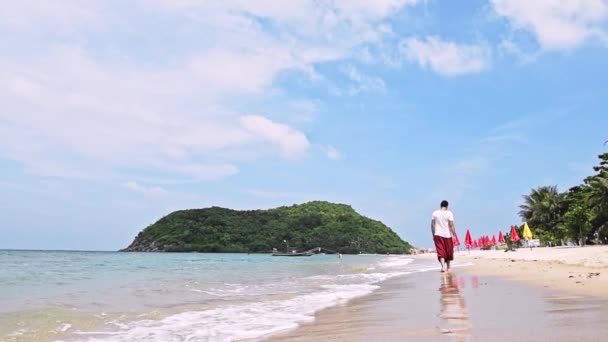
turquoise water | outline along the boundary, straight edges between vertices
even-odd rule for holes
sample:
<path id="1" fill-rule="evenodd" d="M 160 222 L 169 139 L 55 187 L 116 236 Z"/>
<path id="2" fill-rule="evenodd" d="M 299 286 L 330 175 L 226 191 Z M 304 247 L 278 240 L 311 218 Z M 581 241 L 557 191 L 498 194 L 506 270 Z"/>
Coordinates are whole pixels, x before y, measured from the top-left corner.
<path id="1" fill-rule="evenodd" d="M 257 338 L 296 327 L 303 322 L 312 320 L 316 311 L 372 292 L 380 282 L 391 277 L 431 268 L 435 265 L 421 263 L 405 256 L 348 255 L 340 259 L 335 255 L 317 255 L 309 257 L 275 257 L 257 254 L 212 254 L 194 253 L 180 254 L 144 253 L 23 251 L 0 251 L 0 341 L 53 341 L 58 340 L 107 341 L 167 341 L 208 340 L 227 341 Z"/>

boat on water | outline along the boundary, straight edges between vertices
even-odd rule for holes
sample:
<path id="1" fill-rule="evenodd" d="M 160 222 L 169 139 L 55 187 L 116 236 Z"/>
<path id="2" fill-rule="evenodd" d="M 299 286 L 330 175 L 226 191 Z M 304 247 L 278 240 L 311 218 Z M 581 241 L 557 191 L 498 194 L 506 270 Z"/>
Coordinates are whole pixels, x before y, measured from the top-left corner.
<path id="1" fill-rule="evenodd" d="M 316 251 L 320 252 L 322 248 L 318 247 L 307 251 L 299 252 L 297 250 L 293 249 L 294 250 L 289 250 L 289 248 L 286 248 L 285 252 L 280 252 L 275 248 L 273 248 L 272 256 L 287 256 L 291 257 L 302 256 L 311 256 L 316 253 L 314 252 Z"/>
<path id="2" fill-rule="evenodd" d="M 287 256 L 291 257 L 300 256 L 312 256 L 313 254 L 313 253 L 308 251 L 304 252 L 299 252 L 293 251 L 291 252 L 274 252 L 273 251 L 272 256 Z"/>

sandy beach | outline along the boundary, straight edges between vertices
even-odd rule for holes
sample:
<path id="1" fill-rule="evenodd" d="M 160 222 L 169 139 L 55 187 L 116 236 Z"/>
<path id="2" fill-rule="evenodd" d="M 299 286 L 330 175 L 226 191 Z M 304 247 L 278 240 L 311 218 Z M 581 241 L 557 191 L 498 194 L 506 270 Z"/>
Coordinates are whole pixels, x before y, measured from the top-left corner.
<path id="1" fill-rule="evenodd" d="M 518 281 L 522 281 L 535 286 L 580 295 L 608 298 L 608 246 L 592 246 L 583 248 L 575 247 L 536 248 L 532 249 L 524 248 L 518 249 L 514 252 L 494 251 L 480 251 L 462 252 L 458 255 L 462 259 L 472 262 L 474 266 L 466 270 L 472 274 L 499 276 Z"/>
<path id="2" fill-rule="evenodd" d="M 484 341 L 509 341 L 515 339 L 519 341 L 571 341 L 575 340 L 602 341 L 608 332 L 608 247 L 586 247 L 582 248 L 556 248 L 520 249 L 515 252 L 484 251 L 461 252 L 455 255 L 459 264 L 473 263 L 473 265 L 455 268 L 448 274 L 432 271 L 399 277 L 384 282 L 379 290 L 368 296 L 353 300 L 345 305 L 331 308 L 318 313 L 314 321 L 284 335 L 273 337 L 270 341 Z M 432 254 L 415 257 L 421 259 L 435 258 Z"/>

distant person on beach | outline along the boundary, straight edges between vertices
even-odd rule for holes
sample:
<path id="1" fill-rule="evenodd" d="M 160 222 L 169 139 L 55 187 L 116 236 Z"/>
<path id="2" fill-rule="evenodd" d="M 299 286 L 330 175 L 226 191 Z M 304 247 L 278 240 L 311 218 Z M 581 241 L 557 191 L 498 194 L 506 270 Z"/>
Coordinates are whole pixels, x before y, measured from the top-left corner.
<path id="1" fill-rule="evenodd" d="M 444 200 L 440 205 L 440 209 L 433 212 L 431 225 L 434 243 L 438 259 L 441 265 L 441 273 L 450 270 L 450 263 L 453 259 L 454 250 L 453 237 L 456 233 L 456 229 L 454 223 L 454 215 L 448 208 L 448 202 Z"/>

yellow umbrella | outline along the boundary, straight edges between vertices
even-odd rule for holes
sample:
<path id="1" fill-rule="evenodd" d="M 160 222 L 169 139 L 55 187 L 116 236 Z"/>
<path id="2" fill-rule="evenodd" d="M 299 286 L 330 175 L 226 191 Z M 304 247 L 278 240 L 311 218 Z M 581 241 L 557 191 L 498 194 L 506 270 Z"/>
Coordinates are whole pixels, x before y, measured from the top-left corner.
<path id="1" fill-rule="evenodd" d="M 532 238 L 532 233 L 526 221 L 524 224 L 523 235 L 524 239 L 529 240 L 533 239 Z"/>
<path id="2" fill-rule="evenodd" d="M 527 222 L 524 223 L 523 236 L 524 238 L 527 242 L 530 247 L 530 250 L 532 250 L 532 246 L 530 244 L 529 240 L 533 239 L 532 238 L 532 233 L 528 225 L 527 226 Z"/>

